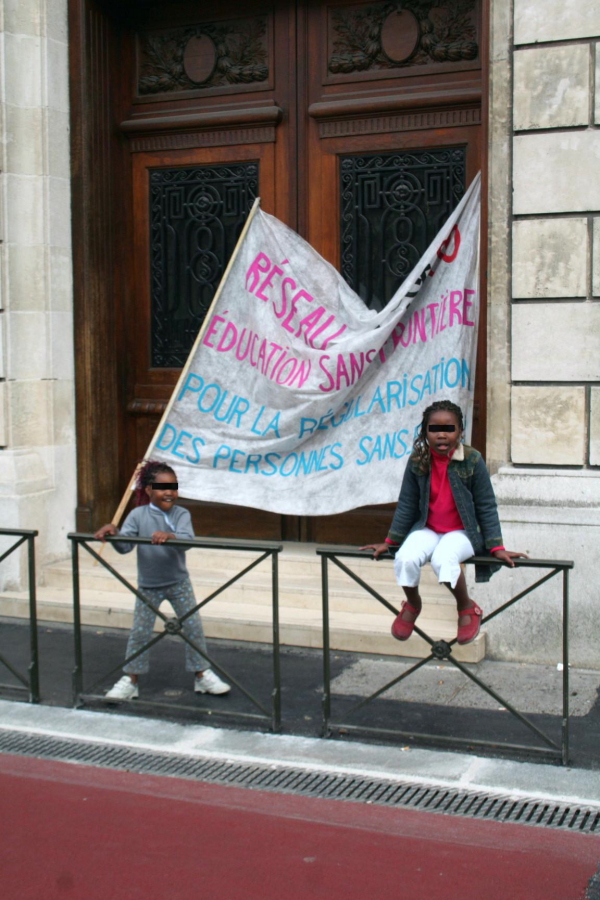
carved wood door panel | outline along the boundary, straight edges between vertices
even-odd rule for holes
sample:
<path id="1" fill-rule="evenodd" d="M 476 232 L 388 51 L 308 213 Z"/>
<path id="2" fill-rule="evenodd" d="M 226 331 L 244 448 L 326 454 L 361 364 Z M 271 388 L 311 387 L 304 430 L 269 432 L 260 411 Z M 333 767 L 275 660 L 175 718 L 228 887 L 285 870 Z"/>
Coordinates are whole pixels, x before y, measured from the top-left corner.
<path id="1" fill-rule="evenodd" d="M 329 230 L 326 226 L 327 210 L 339 210 L 340 226 L 335 245 L 329 248 L 330 259 L 369 307 L 380 309 L 396 291 L 460 200 L 468 185 L 480 169 L 480 127 L 467 126 L 462 128 L 429 130 L 400 134 L 331 137 L 315 142 L 312 173 L 321 190 L 322 206 L 314 206 L 309 240 L 318 248 L 320 241 L 325 252 L 329 241 Z M 393 506 L 358 508 L 342 515 L 314 517 L 308 525 L 307 539 L 322 542 L 352 543 L 362 534 L 365 541 L 378 539 L 387 532 Z"/>
<path id="2" fill-rule="evenodd" d="M 263 207 L 300 232 L 339 269 L 367 304 L 378 309 L 389 300 L 482 166 L 482 68 L 485 52 L 479 0 L 415 0 L 351 3 L 346 0 L 276 0 L 270 6 L 249 0 L 223 0 L 217 13 L 195 4 L 146 1 L 127 19 L 134 94 L 128 98 L 120 127 L 127 149 L 133 250 L 127 263 L 129 274 L 122 304 L 123 354 L 129 359 L 122 378 L 121 476 L 123 483 L 146 448 L 205 313 L 252 200 L 259 192 Z M 388 528 L 389 508 L 372 507 L 333 517 L 284 517 L 227 504 L 192 504 L 196 530 L 202 534 L 280 539 L 352 542 L 378 537 Z M 479 365 L 477 385 L 481 408 L 485 391 L 484 369 Z M 482 320 L 479 356 L 484 359 L 485 324 Z"/>
<path id="3" fill-rule="evenodd" d="M 263 209 L 295 225 L 295 86 L 292 77 L 295 55 L 294 12 L 284 0 L 266 6 L 245 0 L 222 0 L 217 9 L 192 2 L 167 3 L 148 0 L 127 13 L 134 91 L 121 128 L 129 153 L 132 236 L 131 288 L 124 300 L 123 341 L 127 362 L 123 375 L 122 480 L 126 483 L 135 463 L 144 455 L 205 316 L 255 197 L 260 195 Z M 235 497 L 223 497 L 223 504 L 186 502 L 190 508 L 197 533 L 217 536 L 280 539 L 286 536 L 284 517 L 235 505 Z"/>
<path id="4" fill-rule="evenodd" d="M 125 417 L 126 471 L 132 471 L 137 461 L 143 457 L 189 353 L 241 231 L 249 208 L 260 190 L 262 205 L 268 211 L 275 209 L 275 157 L 273 143 L 220 148 L 138 153 L 133 155 L 134 239 L 134 288 L 126 304 L 125 315 L 129 337 Z M 263 538 L 281 538 L 281 517 L 266 512 L 245 510 L 229 503 L 221 505 L 189 503 L 198 533 L 246 537 L 255 527 Z"/>
<path id="5" fill-rule="evenodd" d="M 481 4 L 475 0 L 431 2 L 350 3 L 346 0 L 309 5 L 307 30 L 308 82 L 307 98 L 306 237 L 340 271 L 369 307 L 380 308 L 390 299 L 456 205 L 483 164 L 482 98 L 483 32 Z M 350 543 L 381 539 L 388 529 L 392 507 L 367 507 L 336 516 L 312 518 L 302 530 L 308 540 Z M 485 405 L 485 315 L 481 315 L 480 350 L 477 377 L 477 410 Z M 482 418 L 475 422 L 475 441 L 482 448 L 484 434 Z"/>

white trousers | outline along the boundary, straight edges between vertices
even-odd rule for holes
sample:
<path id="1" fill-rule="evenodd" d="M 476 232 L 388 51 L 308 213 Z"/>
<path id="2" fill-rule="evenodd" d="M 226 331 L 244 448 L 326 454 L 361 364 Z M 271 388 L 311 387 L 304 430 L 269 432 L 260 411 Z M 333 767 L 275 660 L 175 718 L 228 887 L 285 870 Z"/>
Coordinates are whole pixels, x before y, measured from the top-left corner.
<path id="1" fill-rule="evenodd" d="M 454 589 L 461 572 L 460 563 L 474 555 L 474 549 L 464 530 L 458 530 L 442 534 L 437 533 L 427 527 L 408 535 L 395 557 L 394 569 L 397 581 L 400 586 L 417 587 L 420 581 L 421 567 L 429 561 L 440 583 L 449 583 Z"/>

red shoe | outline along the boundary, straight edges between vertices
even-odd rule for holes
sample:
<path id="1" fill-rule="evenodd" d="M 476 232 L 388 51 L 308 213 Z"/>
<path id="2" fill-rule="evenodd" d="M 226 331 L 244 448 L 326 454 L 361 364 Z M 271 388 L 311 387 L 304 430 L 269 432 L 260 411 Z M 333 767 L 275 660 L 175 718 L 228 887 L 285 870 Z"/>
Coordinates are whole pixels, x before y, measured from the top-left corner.
<path id="1" fill-rule="evenodd" d="M 422 609 L 417 609 L 406 601 L 403 601 L 400 614 L 397 616 L 392 625 L 391 632 L 393 637 L 400 641 L 405 641 L 410 637 L 414 629 L 414 624 Z M 414 614 L 414 621 L 410 622 L 402 619 L 402 614 L 405 610 Z"/>
<path id="2" fill-rule="evenodd" d="M 479 606 L 475 605 L 473 607 L 459 611 L 459 619 L 464 616 L 469 616 L 469 621 L 466 625 L 458 626 L 457 640 L 458 644 L 463 645 L 472 642 L 477 636 L 479 632 L 483 613 Z"/>

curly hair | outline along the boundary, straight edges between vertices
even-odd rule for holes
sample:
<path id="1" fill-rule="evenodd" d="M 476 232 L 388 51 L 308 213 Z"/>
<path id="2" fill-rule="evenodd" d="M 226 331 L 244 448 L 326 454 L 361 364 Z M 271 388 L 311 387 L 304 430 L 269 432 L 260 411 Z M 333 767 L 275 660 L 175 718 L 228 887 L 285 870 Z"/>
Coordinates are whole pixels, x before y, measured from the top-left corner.
<path id="1" fill-rule="evenodd" d="M 457 419 L 460 433 L 464 430 L 464 420 L 461 408 L 456 404 L 448 400 L 436 401 L 424 410 L 423 416 L 419 432 L 414 442 L 413 449 L 413 458 L 421 470 L 425 472 L 429 471 L 431 455 L 429 446 L 426 436 L 428 423 L 432 414 L 440 411 L 449 412 L 455 415 Z"/>
<path id="2" fill-rule="evenodd" d="M 136 477 L 135 491 L 136 497 L 136 506 L 147 505 L 150 501 L 145 489 L 154 482 L 156 475 L 164 473 L 172 474 L 174 481 L 178 480 L 176 474 L 172 467 L 166 464 L 156 460 L 148 459 L 140 462 Z"/>

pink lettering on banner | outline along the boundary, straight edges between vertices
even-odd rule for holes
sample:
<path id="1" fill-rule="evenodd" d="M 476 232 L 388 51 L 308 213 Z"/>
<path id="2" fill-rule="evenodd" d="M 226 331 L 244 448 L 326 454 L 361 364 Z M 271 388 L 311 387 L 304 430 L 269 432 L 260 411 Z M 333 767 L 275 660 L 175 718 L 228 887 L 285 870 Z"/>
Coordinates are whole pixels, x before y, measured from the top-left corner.
<path id="1" fill-rule="evenodd" d="M 238 333 L 236 326 L 232 322 L 228 322 L 216 348 L 218 352 L 228 352 L 237 343 Z M 229 339 L 229 344 L 225 344 Z"/>
<path id="2" fill-rule="evenodd" d="M 439 304 L 435 302 L 428 304 L 427 308 L 430 313 L 431 327 L 433 335 L 436 333 L 436 314 L 439 307 Z"/>
<path id="3" fill-rule="evenodd" d="M 213 315 L 209 326 L 205 334 L 202 343 L 211 348 L 214 348 L 214 344 L 210 343 L 209 339 L 212 335 L 216 333 L 218 327 L 218 323 L 226 321 L 222 316 L 217 315 Z"/>
<path id="4" fill-rule="evenodd" d="M 346 330 L 347 326 L 345 324 L 333 334 L 328 336 L 323 341 L 319 349 L 323 350 L 327 348 L 328 344 L 332 343 L 338 337 Z"/>
<path id="5" fill-rule="evenodd" d="M 440 302 L 431 302 L 423 309 L 414 311 L 411 315 L 396 323 L 386 343 L 378 350 L 371 351 L 384 364 L 399 346 L 405 349 L 414 344 L 426 343 L 448 328 L 459 327 L 472 327 L 476 324 L 470 312 L 475 305 L 475 301 L 468 298 L 476 297 L 476 291 L 467 288 L 463 290 L 453 290 L 440 295 Z"/>
<path id="6" fill-rule="evenodd" d="M 311 347 L 314 347 L 314 342 L 315 338 L 325 331 L 335 320 L 335 316 L 330 315 L 326 321 L 320 327 L 315 329 L 310 335 L 308 342 Z M 324 345 L 322 345 L 320 349 L 324 349 Z"/>
<path id="7" fill-rule="evenodd" d="M 316 349 L 324 350 L 347 330 L 347 326 L 337 324 L 335 315 L 330 315 L 325 322 L 321 321 L 326 311 L 322 306 L 306 315 L 302 310 L 303 303 L 314 303 L 314 298 L 312 294 L 298 285 L 295 279 L 284 273 L 283 266 L 289 263 L 288 259 L 283 260 L 279 265 L 273 264 L 269 256 L 263 252 L 259 252 L 246 272 L 246 290 L 264 302 L 270 302 L 275 317 L 280 321 L 281 327 L 289 333 L 303 338 L 305 344 Z M 321 347 L 315 347 L 315 339 L 321 335 Z M 279 288 L 276 279 L 280 279 Z"/>
<path id="8" fill-rule="evenodd" d="M 450 291 L 450 302 L 449 325 L 451 327 L 453 326 L 455 317 L 458 319 L 458 323 L 462 324 L 463 320 L 462 316 L 461 307 L 463 296 L 461 291 Z"/>
<path id="9" fill-rule="evenodd" d="M 251 293 L 253 293 L 258 283 L 264 275 L 268 272 L 271 267 L 271 261 L 265 253 L 260 252 L 255 259 L 249 268 L 246 274 L 246 289 Z M 249 285 L 250 278 L 253 282 Z"/>
<path id="10" fill-rule="evenodd" d="M 305 329 L 304 341 L 307 345 L 312 346 L 312 337 L 310 333 L 319 323 L 323 315 L 326 311 L 324 307 L 321 306 L 312 311 L 304 318 L 299 323 L 295 336 L 300 338 L 302 335 L 302 330 Z"/>
<path id="11" fill-rule="evenodd" d="M 290 324 L 297 311 L 297 305 L 298 301 L 303 300 L 310 302 L 314 300 L 313 296 L 306 291 L 302 289 L 296 293 L 291 302 L 291 309 L 285 320 L 281 323 L 283 328 L 294 335 L 296 328 Z"/>
<path id="12" fill-rule="evenodd" d="M 404 335 L 407 329 L 404 323 L 400 323 L 400 331 L 399 340 L 401 344 L 404 348 L 408 347 L 412 341 L 413 328 L 412 327 L 413 318 L 411 317 L 409 321 L 408 328 L 408 334 L 406 340 L 404 340 Z"/>
<path id="13" fill-rule="evenodd" d="M 464 296 L 463 325 L 474 327 L 475 322 L 468 319 L 468 307 L 473 307 L 473 302 L 468 299 L 469 295 L 475 296 L 476 292 L 473 290 L 465 289 Z"/>
<path id="14" fill-rule="evenodd" d="M 474 303 L 469 298 L 469 296 L 475 296 L 476 292 L 470 289 L 465 289 L 464 293 L 461 291 L 452 291 L 450 294 L 450 320 L 449 324 L 452 328 L 455 316 L 458 320 L 458 323 L 468 327 L 473 327 L 476 323 L 469 318 L 469 310 L 473 307 Z"/>
<path id="15" fill-rule="evenodd" d="M 283 275 L 283 269 L 276 265 L 274 265 L 271 269 L 268 275 L 261 284 L 259 288 L 256 292 L 256 296 L 265 302 L 269 302 L 269 297 L 264 295 L 264 291 L 272 285 L 273 278 L 277 275 Z"/>
<path id="16" fill-rule="evenodd" d="M 277 310 L 274 302 L 273 304 L 274 315 L 279 319 L 286 315 L 288 304 L 288 297 L 286 291 L 288 284 L 293 292 L 297 286 L 295 280 L 287 276 L 282 282 L 281 287 L 281 309 Z"/>
<path id="17" fill-rule="evenodd" d="M 203 340 L 204 345 L 220 353 L 231 353 L 239 363 L 245 363 L 258 370 L 267 378 L 279 384 L 298 388 L 304 386 L 310 375 L 312 364 L 310 360 L 297 358 L 288 347 L 283 347 L 246 327 L 240 328 L 231 319 L 227 320 L 222 316 L 214 316 Z M 222 322 L 226 322 L 225 327 L 221 328 Z"/>
<path id="18" fill-rule="evenodd" d="M 415 332 L 414 343 L 418 343 L 417 335 L 417 331 L 420 341 L 424 343 L 427 342 L 427 336 L 425 319 L 426 309 L 415 312 L 413 319 Z"/>
<path id="19" fill-rule="evenodd" d="M 319 360 L 319 367 L 326 377 L 326 381 L 318 385 L 319 390 L 325 393 L 351 386 L 361 378 L 367 366 L 371 364 L 377 355 L 377 349 L 356 353 L 338 354 L 335 358 L 328 355 L 322 355 Z"/>

